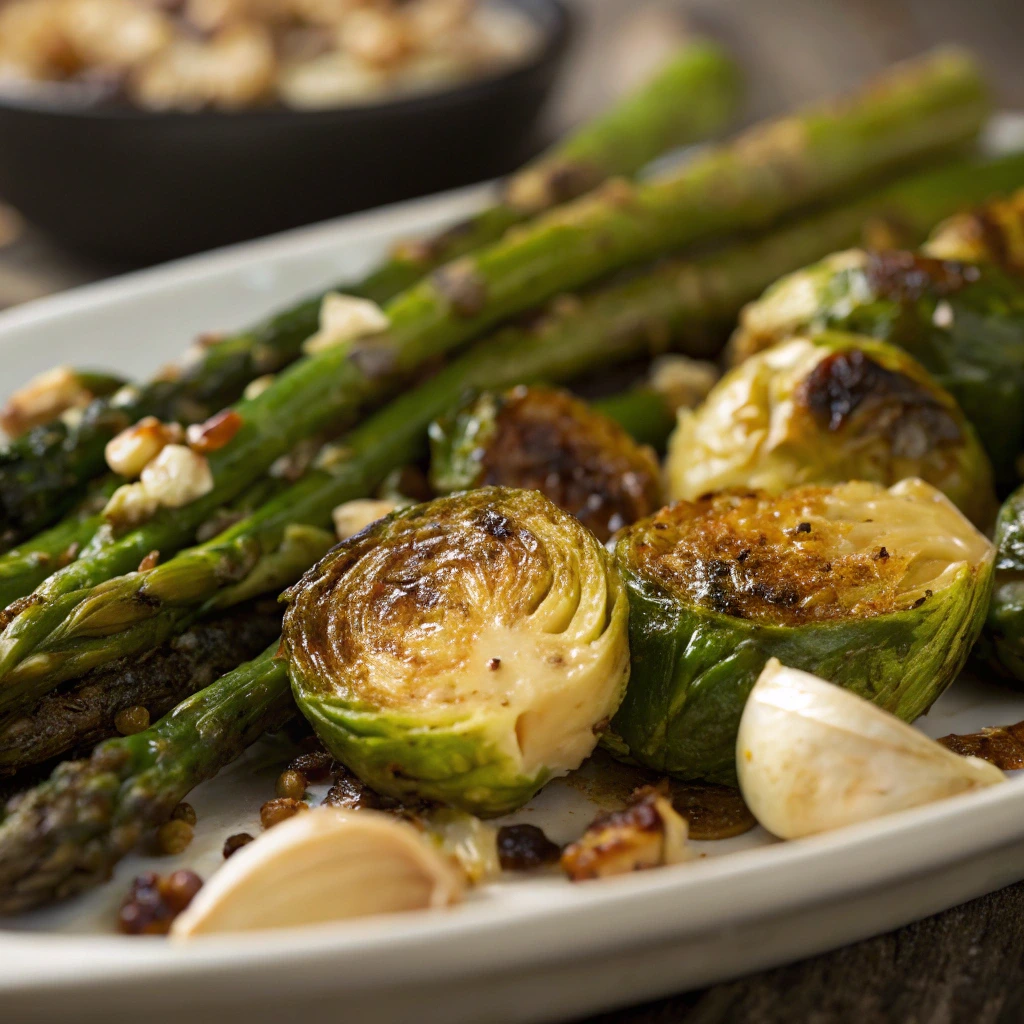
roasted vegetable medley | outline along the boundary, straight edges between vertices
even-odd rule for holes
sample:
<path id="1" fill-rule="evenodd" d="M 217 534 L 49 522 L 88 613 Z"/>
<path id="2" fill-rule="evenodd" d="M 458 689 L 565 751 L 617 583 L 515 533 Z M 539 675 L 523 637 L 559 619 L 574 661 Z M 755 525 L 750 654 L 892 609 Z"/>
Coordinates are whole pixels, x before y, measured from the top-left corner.
<path id="1" fill-rule="evenodd" d="M 200 339 L 181 366 L 143 384 L 69 367 L 52 371 L 11 395 L 1 421 L 10 436 L 0 459 L 0 769 L 13 793 L 0 824 L 0 915 L 15 915 L 102 885 L 122 858 L 156 848 L 177 870 L 139 876 L 120 907 L 121 930 L 176 938 L 455 905 L 503 872 L 548 871 L 579 881 L 693 861 L 696 843 L 723 840 L 760 825 L 781 839 L 793 839 L 1001 782 L 994 732 L 943 746 L 912 728 L 973 657 L 1011 683 L 1024 681 L 1024 289 L 1024 154 L 989 158 L 968 152 L 988 114 L 985 86 L 968 55 L 944 50 L 894 69 L 853 96 L 755 127 L 652 176 L 640 172 L 666 149 L 719 131 L 736 105 L 736 69 L 716 47 L 693 43 L 637 92 L 511 177 L 483 212 L 437 237 L 402 243 L 367 277 L 304 300 L 246 331 Z M 188 863 L 190 840 L 205 824 L 185 798 L 255 744 L 283 769 L 248 831 L 217 837 L 227 863 L 204 885 Z M 516 814 L 548 785 L 594 775 L 616 781 L 599 817 L 556 839 Z M 454 17 L 470 32 L 473 4 L 345 5 L 339 39 L 370 18 Z M 237 29 L 238 5 L 190 5 L 185 17 L 212 19 L 209 47 Z M 51 3 L 69 17 L 81 0 L 17 0 L 0 18 L 29 18 Z"/>

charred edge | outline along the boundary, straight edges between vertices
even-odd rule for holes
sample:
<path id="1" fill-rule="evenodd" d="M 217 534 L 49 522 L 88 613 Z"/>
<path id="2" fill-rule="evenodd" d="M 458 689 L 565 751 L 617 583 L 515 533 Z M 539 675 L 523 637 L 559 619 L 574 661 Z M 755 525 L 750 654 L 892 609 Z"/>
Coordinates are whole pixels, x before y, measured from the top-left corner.
<path id="1" fill-rule="evenodd" d="M 30 594 L 16 600 L 0 612 L 0 634 L 4 631 L 10 623 L 24 611 L 33 606 L 43 604 L 45 599 L 36 594 Z"/>
<path id="2" fill-rule="evenodd" d="M 820 361 L 803 382 L 796 400 L 809 409 L 820 424 L 832 433 L 845 428 L 859 412 L 873 431 L 890 439 L 897 454 L 901 454 L 923 434 L 931 448 L 963 441 L 961 428 L 951 411 L 919 383 L 901 373 L 887 369 L 859 350 L 837 352 Z"/>
<path id="3" fill-rule="evenodd" d="M 438 270 L 431 277 L 434 288 L 456 316 L 465 319 L 470 319 L 479 315 L 485 307 L 488 297 L 488 288 L 486 280 L 475 270 L 471 263 L 457 263 Z"/>
<path id="4" fill-rule="evenodd" d="M 971 264 L 925 257 L 909 251 L 889 250 L 868 253 L 866 273 L 870 286 L 882 297 L 901 303 L 913 303 L 925 297 L 947 297 L 955 294 L 980 278 L 979 268 Z"/>

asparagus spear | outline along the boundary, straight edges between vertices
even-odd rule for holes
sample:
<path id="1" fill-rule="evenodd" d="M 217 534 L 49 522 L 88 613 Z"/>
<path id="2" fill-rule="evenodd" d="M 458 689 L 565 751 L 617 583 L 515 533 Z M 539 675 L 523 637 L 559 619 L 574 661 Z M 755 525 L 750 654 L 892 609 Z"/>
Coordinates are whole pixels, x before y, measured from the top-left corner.
<path id="1" fill-rule="evenodd" d="M 114 543 L 100 544 L 45 582 L 15 615 L 0 638 L 0 709 L 8 708 L 51 680 L 67 677 L 59 659 L 34 651 L 101 583 L 135 568 L 150 551 L 176 552 L 212 510 L 228 501 L 296 441 L 392 392 L 417 370 L 516 313 L 618 269 L 725 230 L 762 226 L 790 211 L 854 187 L 975 133 L 986 110 L 983 87 L 972 62 L 957 52 L 946 51 L 894 70 L 845 104 L 823 106 L 752 131 L 659 180 L 634 188 L 619 179 L 509 234 L 497 244 L 444 267 L 387 305 L 388 331 L 325 351 L 288 369 L 263 393 L 234 407 L 241 426 L 232 441 L 209 457 L 216 486 L 205 496 L 180 509 L 164 509 Z M 102 621 L 94 619 L 90 628 L 104 629 Z"/>
<path id="2" fill-rule="evenodd" d="M 263 598 L 200 623 L 140 658 L 124 659 L 103 667 L 69 688 L 49 695 L 28 711 L 0 727 L 0 776 L 43 762 L 76 748 L 91 746 L 117 733 L 114 721 L 118 713 L 135 706 L 144 706 L 155 721 L 188 695 L 209 685 L 222 675 L 261 652 L 280 632 L 282 610 L 274 598 Z"/>
<path id="3" fill-rule="evenodd" d="M 644 87 L 566 139 L 511 178 L 498 204 L 435 238 L 400 246 L 386 263 L 361 282 L 341 285 L 342 290 L 384 303 L 422 278 L 431 268 L 500 238 L 509 227 L 548 207 L 579 195 L 615 174 L 632 175 L 657 156 L 675 146 L 705 138 L 721 129 L 733 114 L 739 95 L 738 73 L 732 61 L 712 43 L 696 43 L 682 49 Z M 147 415 L 184 422 L 199 421 L 240 395 L 246 384 L 259 375 L 277 371 L 299 357 L 301 345 L 317 328 L 322 293 L 208 347 L 200 359 L 175 380 L 160 379 L 92 404 L 74 429 L 59 422 L 35 429 L 0 454 L 0 546 L 15 544 L 59 518 L 77 499 L 85 482 L 103 470 L 103 446 L 121 428 Z"/>
<path id="4" fill-rule="evenodd" d="M 8 813 L 0 826 L 0 915 L 17 913 L 82 891 L 106 880 L 116 862 L 145 839 L 146 830 L 167 820 L 176 805 L 199 782 L 215 774 L 267 730 L 285 722 L 294 712 L 285 665 L 276 659 L 277 641 L 262 654 L 184 701 L 149 730 L 103 743 L 88 760 L 66 762 L 57 767 L 49 780 L 8 802 Z"/>
<path id="5" fill-rule="evenodd" d="M 389 472 L 419 456 L 429 422 L 459 403 L 467 390 L 505 387 L 520 383 L 566 380 L 586 369 L 672 346 L 694 355 L 712 355 L 743 304 L 759 295 L 776 274 L 796 269 L 832 250 L 858 243 L 864 225 L 882 218 L 896 225 L 905 244 L 916 244 L 938 220 L 960 207 L 1024 182 L 1024 153 L 989 162 L 967 162 L 912 177 L 846 206 L 793 223 L 762 239 L 734 246 L 695 262 L 669 261 L 642 275 L 604 287 L 569 303 L 563 300 L 533 328 L 509 328 L 477 346 L 423 385 L 399 398 L 328 450 L 322 467 L 242 521 L 205 544 L 184 551 L 157 568 L 111 580 L 77 605 L 35 649 L 33 658 L 9 672 L 6 693 L 32 695 L 112 659 L 146 650 L 182 629 L 201 613 L 291 582 L 315 558 L 316 536 L 294 535 L 297 524 L 320 530 L 329 527 L 331 510 L 343 501 L 367 495 Z"/>

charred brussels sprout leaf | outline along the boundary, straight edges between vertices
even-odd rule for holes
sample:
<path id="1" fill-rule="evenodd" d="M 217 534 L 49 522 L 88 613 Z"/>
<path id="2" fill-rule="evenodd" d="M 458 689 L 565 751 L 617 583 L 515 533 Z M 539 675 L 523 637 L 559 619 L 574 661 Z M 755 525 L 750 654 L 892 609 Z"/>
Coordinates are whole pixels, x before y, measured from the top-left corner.
<path id="1" fill-rule="evenodd" d="M 780 279 L 761 299 L 747 307 L 728 350 L 734 363 L 796 333 L 833 329 L 856 332 L 895 344 L 917 359 L 956 400 L 975 427 L 1002 483 L 1016 481 L 1014 460 L 1024 445 L 1024 286 L 995 267 L 936 259 L 898 251 L 874 253 L 853 250 L 833 255 L 815 265 Z"/>
<path id="2" fill-rule="evenodd" d="M 632 672 L 628 691 L 607 741 L 614 753 L 685 779 L 733 782 L 736 732 L 747 695 L 769 657 L 837 683 L 909 722 L 927 710 L 958 672 L 981 629 L 990 592 L 993 554 L 991 545 L 938 491 L 919 480 L 906 480 L 887 490 L 867 482 L 797 489 L 779 497 L 737 492 L 676 504 L 622 532 L 615 551 L 629 595 Z"/>
<path id="3" fill-rule="evenodd" d="M 289 592 L 283 639 L 296 701 L 330 751 L 377 792 L 403 800 L 430 799 L 485 816 L 507 812 L 527 801 L 548 779 L 576 768 L 593 749 L 621 699 L 628 675 L 627 606 L 621 580 L 607 551 L 577 520 L 534 491 L 487 487 L 400 510 L 335 548 Z"/>
<path id="4" fill-rule="evenodd" d="M 993 201 L 975 210 L 955 215 L 938 226 L 922 250 L 926 255 L 945 260 L 957 260 L 973 263 L 993 263 L 1009 273 L 1024 278 L 1024 188 L 1008 198 Z"/>
<path id="5" fill-rule="evenodd" d="M 1024 486 L 1010 495 L 1000 511 L 995 530 L 996 559 L 995 564 L 995 584 L 980 652 L 999 673 L 1024 684 Z"/>
<path id="6" fill-rule="evenodd" d="M 536 386 L 518 387 L 503 394 L 484 393 L 447 420 L 434 423 L 431 428 L 432 457 L 431 478 L 437 492 L 445 493 L 488 485 L 507 486 L 539 490 L 563 509 L 573 514 L 604 542 L 619 528 L 655 511 L 661 504 L 660 468 L 652 450 L 635 442 L 616 422 L 563 390 Z"/>
<path id="7" fill-rule="evenodd" d="M 920 477 L 940 489 L 976 523 L 990 524 L 995 507 L 990 465 L 973 431 L 952 397 L 937 385 L 920 365 L 896 347 L 858 336 L 830 333 L 789 340 L 755 355 L 728 373 L 695 412 L 683 412 L 670 444 L 667 472 L 671 498 L 693 500 L 706 493 L 731 488 L 755 488 L 777 493 L 802 484 L 829 484 L 858 479 L 888 485 L 908 477 Z"/>

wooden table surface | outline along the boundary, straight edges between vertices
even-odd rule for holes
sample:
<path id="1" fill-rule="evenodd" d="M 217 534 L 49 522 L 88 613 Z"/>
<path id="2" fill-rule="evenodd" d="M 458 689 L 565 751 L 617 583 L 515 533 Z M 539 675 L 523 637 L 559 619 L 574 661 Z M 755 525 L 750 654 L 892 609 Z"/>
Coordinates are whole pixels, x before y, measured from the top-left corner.
<path id="1" fill-rule="evenodd" d="M 749 86 L 751 116 L 762 116 L 847 87 L 892 61 L 948 40 L 967 44 L 983 56 L 1002 105 L 1024 108 L 1024 0 L 760 0 L 683 0 L 646 4 L 629 0 L 575 0 L 586 17 L 567 79 L 551 116 L 554 124 L 570 123 L 601 104 L 668 35 L 666 28 L 683 18 L 688 28 L 712 34 L 728 44 L 745 64 Z M 588 1024 L 870 1024 L 1008 1024 L 1024 1019 L 1024 882 L 890 934 L 786 967 L 639 1007 L 591 1018 Z M 67 254 L 0 210 L 0 308 L 105 276 L 119 269 Z"/>

